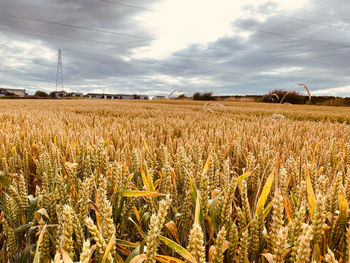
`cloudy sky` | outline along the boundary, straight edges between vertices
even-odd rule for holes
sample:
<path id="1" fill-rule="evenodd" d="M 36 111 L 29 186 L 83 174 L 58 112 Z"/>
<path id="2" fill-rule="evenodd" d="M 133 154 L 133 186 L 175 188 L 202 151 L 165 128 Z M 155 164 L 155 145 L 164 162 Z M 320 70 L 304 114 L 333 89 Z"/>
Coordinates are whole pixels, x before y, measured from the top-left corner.
<path id="1" fill-rule="evenodd" d="M 276 88 L 305 92 L 296 84 L 303 83 L 309 87 L 313 95 L 327 95 L 350 96 L 350 2 L 346 0 L 278 0 L 274 1 L 256 0 L 70 0 L 1 0 L 0 5 L 0 87 L 24 88 L 30 93 L 40 90 L 53 91 L 56 87 L 57 51 L 62 48 L 64 83 L 64 88 L 69 91 L 166 95 L 175 89 L 182 89 L 188 96 L 197 91 L 211 91 L 216 95 L 245 94 L 263 94 Z"/>

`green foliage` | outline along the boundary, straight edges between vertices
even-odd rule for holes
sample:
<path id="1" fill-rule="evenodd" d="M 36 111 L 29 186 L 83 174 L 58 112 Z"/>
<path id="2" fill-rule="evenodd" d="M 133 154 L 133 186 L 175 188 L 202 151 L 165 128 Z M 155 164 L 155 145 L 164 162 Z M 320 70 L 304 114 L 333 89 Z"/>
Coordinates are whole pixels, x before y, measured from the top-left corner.
<path id="1" fill-rule="evenodd" d="M 41 97 L 49 97 L 49 94 L 45 93 L 47 92 L 41 91 L 36 91 L 34 95 L 34 96 Z"/>
<path id="2" fill-rule="evenodd" d="M 300 93 L 296 91 L 287 90 L 283 90 L 279 89 L 281 90 L 274 90 L 264 95 L 262 99 L 264 102 L 273 103 L 282 103 L 301 104 L 305 104 L 306 100 L 306 96 L 301 95 Z"/>
<path id="3" fill-rule="evenodd" d="M 199 92 L 195 92 L 192 97 L 194 101 L 195 100 L 200 100 L 204 101 L 213 100 L 212 93 L 213 92 L 203 92 L 205 93 Z"/>

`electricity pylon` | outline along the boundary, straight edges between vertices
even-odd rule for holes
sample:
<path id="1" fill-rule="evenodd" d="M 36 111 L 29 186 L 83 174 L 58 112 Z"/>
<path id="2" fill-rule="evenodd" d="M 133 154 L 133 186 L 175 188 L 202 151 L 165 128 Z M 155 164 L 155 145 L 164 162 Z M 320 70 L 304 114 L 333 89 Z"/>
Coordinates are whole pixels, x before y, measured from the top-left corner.
<path id="1" fill-rule="evenodd" d="M 62 91 L 64 87 L 63 79 L 63 75 L 62 60 L 61 49 L 59 49 L 58 52 L 58 59 L 57 66 L 56 83 L 56 91 L 57 91 L 59 87 Z"/>

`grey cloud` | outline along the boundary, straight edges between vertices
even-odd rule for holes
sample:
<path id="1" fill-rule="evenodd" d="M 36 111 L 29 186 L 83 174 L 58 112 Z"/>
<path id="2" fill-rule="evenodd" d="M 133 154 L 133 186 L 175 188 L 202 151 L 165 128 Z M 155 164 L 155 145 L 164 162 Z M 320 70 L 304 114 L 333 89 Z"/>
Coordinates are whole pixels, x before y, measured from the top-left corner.
<path id="1" fill-rule="evenodd" d="M 249 32 L 253 34 L 245 40 L 234 38 L 222 38 L 210 45 L 214 50 L 206 50 L 199 54 L 200 50 L 188 50 L 188 53 L 195 54 L 196 58 L 210 58 L 212 63 L 214 57 L 218 60 L 226 53 L 225 63 L 216 67 L 216 71 L 211 73 L 218 86 L 216 90 L 232 94 L 238 93 L 249 94 L 259 94 L 275 88 L 298 89 L 296 84 L 300 82 L 307 83 L 312 91 L 331 89 L 349 85 L 349 70 L 348 63 L 350 56 L 348 51 L 350 43 L 346 41 L 350 35 L 348 31 L 341 31 L 331 30 L 327 27 L 317 23 L 322 21 L 321 15 L 312 23 L 289 19 L 285 17 L 271 15 L 264 23 L 253 18 L 236 20 L 232 25 L 236 30 Z M 287 69 L 300 68 L 299 70 L 272 75 L 276 71 L 289 70 Z M 350 96 L 350 91 L 337 94 Z M 315 12 L 327 12 L 327 10 L 321 10 L 314 8 Z M 233 43 L 241 43 L 233 49 Z M 298 13 L 287 16 L 297 17 Z M 330 5 L 338 5 L 333 1 L 326 1 L 333 3 Z M 240 84 L 233 80 L 240 79 Z M 203 64 L 201 68 L 208 67 Z"/>
<path id="2" fill-rule="evenodd" d="M 49 48 L 55 52 L 59 47 L 63 49 L 64 73 L 66 82 L 77 84 L 85 79 L 93 79 L 100 83 L 101 78 L 112 78 L 122 74 L 127 75 L 136 75 L 140 73 L 134 66 L 123 62 L 120 57 L 129 55 L 132 49 L 149 44 L 152 37 L 151 33 L 144 31 L 140 25 L 130 22 L 130 18 L 140 12 L 139 10 L 96 0 L 89 0 L 69 1 L 65 0 L 55 1 L 33 1 L 16 0 L 1 3 L 0 10 L 0 32 L 3 32 L 7 41 L 27 41 L 39 39 Z M 27 81 L 30 87 L 29 81 L 40 80 L 44 83 L 50 83 L 55 73 L 55 64 L 42 58 L 29 55 L 28 67 L 24 72 L 12 69 L 6 69 L 6 65 L 1 65 L 8 78 L 2 85 L 12 84 L 16 86 L 18 82 L 12 80 L 18 76 L 22 82 Z M 32 21 L 20 18 L 36 19 L 80 26 L 84 28 L 76 28 L 68 26 Z M 19 48 L 14 48 L 8 45 L 4 54 L 8 55 L 17 54 Z M 154 1 L 139 1 L 140 5 L 146 7 Z M 83 29 L 86 27 L 90 27 L 109 32 L 101 32 Z M 49 67 L 52 74 L 47 74 L 45 67 Z M 43 66 L 38 73 L 38 66 Z M 11 17 L 13 15 L 18 17 Z"/>

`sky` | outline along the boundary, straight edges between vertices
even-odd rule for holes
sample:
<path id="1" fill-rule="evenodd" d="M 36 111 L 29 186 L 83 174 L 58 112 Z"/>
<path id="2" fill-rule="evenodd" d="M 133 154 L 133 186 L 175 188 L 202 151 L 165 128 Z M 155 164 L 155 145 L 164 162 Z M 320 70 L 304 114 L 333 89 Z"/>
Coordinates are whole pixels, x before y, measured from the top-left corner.
<path id="1" fill-rule="evenodd" d="M 299 83 L 307 85 L 313 95 L 350 96 L 350 17 L 350 2 L 346 0 L 278 0 L 272 1 L 256 0 L 72 0 L 1 0 L 0 5 L 0 88 L 24 88 L 30 95 L 39 90 L 50 92 L 56 90 L 57 53 L 60 47 L 62 54 L 64 87 L 65 91 L 160 95 L 167 95 L 174 90 L 183 90 L 189 97 L 195 92 L 211 92 L 215 95 L 239 95 L 264 94 L 275 89 L 295 90 L 305 94 Z"/>

